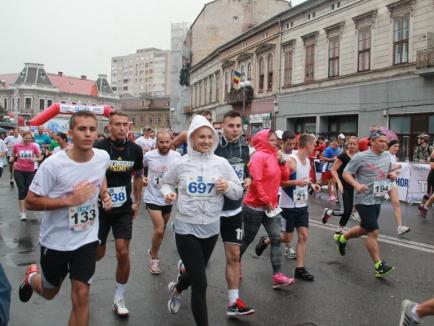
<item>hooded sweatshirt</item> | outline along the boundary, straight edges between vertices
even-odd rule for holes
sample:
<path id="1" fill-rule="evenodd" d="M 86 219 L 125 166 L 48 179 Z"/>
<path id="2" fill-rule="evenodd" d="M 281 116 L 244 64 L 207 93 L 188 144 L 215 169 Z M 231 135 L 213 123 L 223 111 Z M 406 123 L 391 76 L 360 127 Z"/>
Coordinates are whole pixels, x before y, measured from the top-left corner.
<path id="1" fill-rule="evenodd" d="M 224 201 L 224 196 L 235 201 L 243 196 L 243 189 L 234 170 L 227 160 L 214 154 L 214 152 L 218 145 L 219 137 L 216 131 L 205 117 L 197 115 L 193 119 L 188 131 L 187 142 L 187 154 L 181 157 L 176 164 L 169 168 L 162 180 L 161 192 L 164 196 L 178 188 L 177 207 L 176 219 L 182 222 L 193 224 L 206 225 L 219 221 Z M 191 137 L 194 131 L 204 126 L 210 128 L 213 132 L 213 144 L 208 153 L 202 153 L 194 150 Z M 215 188 L 215 182 L 220 178 L 227 180 L 229 186 L 226 192 L 217 192 Z"/>
<path id="2" fill-rule="evenodd" d="M 278 193 L 282 176 L 282 172 L 285 176 L 289 173 L 286 164 L 282 165 L 278 165 L 277 154 L 277 149 L 268 140 L 270 129 L 264 129 L 257 133 L 253 139 L 253 145 L 256 151 L 251 158 L 249 166 L 249 171 L 252 181 L 247 194 L 244 200 L 245 205 L 255 208 L 264 208 L 267 204 L 271 204 L 274 208 L 278 206 Z"/>

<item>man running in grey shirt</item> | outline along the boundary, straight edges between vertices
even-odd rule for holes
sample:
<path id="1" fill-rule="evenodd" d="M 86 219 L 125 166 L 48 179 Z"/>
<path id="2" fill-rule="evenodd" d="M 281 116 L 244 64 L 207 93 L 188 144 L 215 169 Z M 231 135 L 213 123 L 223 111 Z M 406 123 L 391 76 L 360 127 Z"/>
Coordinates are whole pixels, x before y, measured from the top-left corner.
<path id="1" fill-rule="evenodd" d="M 379 233 L 378 220 L 381 204 L 385 200 L 385 195 L 391 187 L 391 181 L 397 177 L 391 171 L 391 162 L 390 155 L 386 153 L 388 138 L 379 130 L 371 131 L 370 138 L 371 148 L 367 151 L 356 154 L 347 165 L 343 173 L 343 177 L 347 183 L 354 187 L 355 191 L 355 207 L 361 218 L 360 226 L 356 226 L 352 228 L 347 232 L 343 234 L 335 234 L 334 238 L 341 256 L 345 255 L 345 248 L 346 244 L 349 239 L 367 235 L 366 245 L 368 250 L 375 265 L 376 277 L 382 277 L 392 272 L 395 268 L 387 265 L 381 260 L 379 251 L 378 238 Z"/>

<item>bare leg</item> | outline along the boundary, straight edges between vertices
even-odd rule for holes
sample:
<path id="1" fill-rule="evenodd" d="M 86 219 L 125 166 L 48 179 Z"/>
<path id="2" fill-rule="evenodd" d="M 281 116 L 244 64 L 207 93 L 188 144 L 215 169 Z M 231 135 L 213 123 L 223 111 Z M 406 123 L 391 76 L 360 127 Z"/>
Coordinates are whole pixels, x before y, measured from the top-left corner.
<path id="1" fill-rule="evenodd" d="M 69 321 L 69 326 L 87 326 L 89 322 L 89 291 L 90 285 L 76 280 L 72 280 L 71 298 L 72 300 L 72 309 Z"/>

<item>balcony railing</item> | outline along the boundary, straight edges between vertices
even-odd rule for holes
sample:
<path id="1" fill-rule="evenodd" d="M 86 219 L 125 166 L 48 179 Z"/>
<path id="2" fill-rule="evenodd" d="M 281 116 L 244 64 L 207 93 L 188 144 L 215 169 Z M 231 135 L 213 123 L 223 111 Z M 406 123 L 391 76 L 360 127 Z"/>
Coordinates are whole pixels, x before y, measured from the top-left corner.
<path id="1" fill-rule="evenodd" d="M 247 87 L 238 88 L 240 89 L 231 88 L 230 92 L 226 95 L 226 100 L 228 104 L 236 104 L 249 103 L 252 101 L 254 92 L 253 88 L 250 86 L 245 86 Z"/>
<path id="2" fill-rule="evenodd" d="M 427 48 L 429 49 L 425 49 L 417 51 L 416 60 L 416 69 L 425 71 L 428 70 L 433 73 L 434 73 L 434 48 Z"/>

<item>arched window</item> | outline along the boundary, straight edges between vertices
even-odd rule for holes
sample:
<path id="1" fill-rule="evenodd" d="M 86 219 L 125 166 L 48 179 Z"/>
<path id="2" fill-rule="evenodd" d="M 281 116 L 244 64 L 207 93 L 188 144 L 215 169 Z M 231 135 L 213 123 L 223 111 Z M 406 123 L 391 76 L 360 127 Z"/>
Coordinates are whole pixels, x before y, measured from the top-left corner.
<path id="1" fill-rule="evenodd" d="M 229 76 L 228 78 L 229 73 L 227 70 L 224 75 L 224 88 L 225 96 L 229 91 Z"/>
<path id="2" fill-rule="evenodd" d="M 252 80 L 252 64 L 249 62 L 247 65 L 247 80 L 250 81 Z"/>
<path id="3" fill-rule="evenodd" d="M 267 91 L 271 91 L 273 86 L 273 58 L 272 54 L 269 54 L 267 60 L 267 69 L 268 73 L 267 80 Z"/>
<path id="4" fill-rule="evenodd" d="M 240 71 L 241 75 L 241 81 L 245 81 L 245 65 L 243 65 L 245 64 L 241 65 Z"/>
<path id="5" fill-rule="evenodd" d="M 258 69 L 259 73 L 259 83 L 258 87 L 259 91 L 263 91 L 264 87 L 264 76 L 265 78 L 264 71 L 264 59 L 265 58 L 261 57 L 258 64 L 259 65 Z"/>

